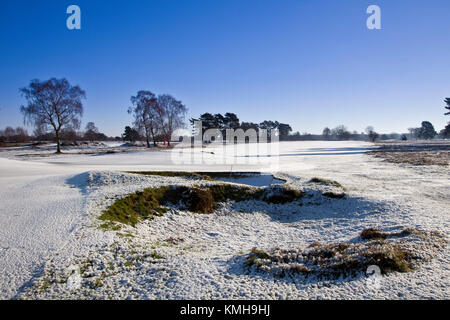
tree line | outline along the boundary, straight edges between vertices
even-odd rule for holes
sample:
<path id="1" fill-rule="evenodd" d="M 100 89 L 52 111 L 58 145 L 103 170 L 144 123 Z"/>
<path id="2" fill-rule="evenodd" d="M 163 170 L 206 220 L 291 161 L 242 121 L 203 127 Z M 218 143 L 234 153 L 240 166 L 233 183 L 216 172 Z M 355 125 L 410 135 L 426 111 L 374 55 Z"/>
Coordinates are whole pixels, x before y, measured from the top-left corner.
<path id="1" fill-rule="evenodd" d="M 219 113 L 217 114 L 205 113 L 201 114 L 199 118 L 191 118 L 190 122 L 193 127 L 195 121 L 202 121 L 202 136 L 206 130 L 211 129 L 218 129 L 221 133 L 223 138 L 225 137 L 227 129 L 242 129 L 245 131 L 249 129 L 253 129 L 257 131 L 260 129 L 266 129 L 269 138 L 274 130 L 278 130 L 279 138 L 282 141 L 288 140 L 289 135 L 292 130 L 291 126 L 288 124 L 277 122 L 279 121 L 266 120 L 258 124 L 251 122 L 241 122 L 238 117 L 235 113 L 228 112 L 223 115 Z"/>
<path id="2" fill-rule="evenodd" d="M 57 153 L 61 153 L 61 141 L 68 138 L 75 140 L 81 135 L 75 130 L 79 129 L 83 112 L 83 105 L 82 100 L 86 99 L 86 92 L 76 85 L 72 85 L 65 79 L 53 78 L 45 81 L 32 80 L 28 87 L 21 88 L 20 92 L 27 102 L 26 106 L 21 106 L 20 110 L 24 117 L 24 122 L 35 127 L 35 136 L 43 138 L 48 137 L 53 137 L 57 145 Z M 140 137 L 144 137 L 149 148 L 151 140 L 155 146 L 158 137 L 163 138 L 170 146 L 170 138 L 173 132 L 184 125 L 184 119 L 187 109 L 180 101 L 167 94 L 157 96 L 149 91 L 142 90 L 130 98 L 132 106 L 128 108 L 128 113 L 133 116 L 134 129 Z M 88 122 L 82 137 L 90 141 L 107 139 L 106 135 L 100 132 L 93 122 Z M 8 129 L 8 140 L 11 135 Z"/>
<path id="3" fill-rule="evenodd" d="M 165 141 L 170 146 L 172 134 L 176 129 L 184 127 L 184 119 L 188 108 L 180 101 L 168 94 L 156 95 L 150 91 L 141 90 L 130 98 L 131 105 L 128 109 L 128 113 L 133 116 L 133 126 L 127 126 L 121 137 L 109 138 L 98 129 L 93 122 L 88 122 L 84 132 L 78 132 L 83 112 L 83 105 L 82 100 L 86 99 L 86 93 L 78 85 L 73 86 L 65 79 L 54 78 L 44 81 L 32 80 L 28 86 L 20 89 L 20 92 L 27 102 L 26 106 L 21 106 L 20 110 L 24 118 L 24 122 L 35 127 L 34 136 L 30 137 L 25 129 L 21 127 L 14 128 L 8 127 L 0 131 L 0 142 L 28 142 L 33 138 L 39 141 L 45 141 L 54 140 L 57 145 L 57 153 L 61 152 L 61 140 L 75 140 L 84 139 L 89 141 L 114 140 L 134 141 L 145 140 L 147 147 L 156 146 L 158 142 Z M 367 127 L 365 132 L 359 133 L 355 131 L 351 132 L 342 124 L 332 129 L 325 127 L 321 135 L 314 135 L 307 133 L 292 132 L 292 127 L 288 124 L 277 121 L 268 120 L 258 123 L 241 121 L 235 113 L 228 112 L 224 114 L 202 113 L 199 118 L 191 118 L 189 123 L 193 124 L 197 120 L 202 121 L 202 134 L 209 129 L 219 129 L 224 137 L 227 129 L 252 129 L 256 130 L 265 129 L 270 137 L 273 131 L 277 129 L 280 141 L 311 140 L 317 140 L 321 139 L 330 140 L 368 140 L 373 141 L 391 139 L 432 139 L 436 137 L 445 138 L 450 138 L 450 123 L 438 134 L 432 124 L 428 121 L 422 121 L 421 127 L 409 128 L 409 134 L 378 134 L 372 126 Z M 444 115 L 450 115 L 450 98 L 446 98 L 444 107 L 447 111 Z"/>

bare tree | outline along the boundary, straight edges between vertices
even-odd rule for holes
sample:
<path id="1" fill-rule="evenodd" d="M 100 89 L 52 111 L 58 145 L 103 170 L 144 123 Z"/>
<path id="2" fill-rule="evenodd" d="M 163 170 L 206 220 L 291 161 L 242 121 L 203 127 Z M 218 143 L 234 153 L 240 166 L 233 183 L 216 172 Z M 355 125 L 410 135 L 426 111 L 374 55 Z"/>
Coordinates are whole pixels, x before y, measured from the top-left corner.
<path id="1" fill-rule="evenodd" d="M 187 110 L 186 106 L 183 105 L 181 101 L 176 100 L 173 96 L 166 94 L 158 96 L 158 103 L 159 107 L 158 114 L 159 125 L 162 131 L 163 135 L 167 142 L 169 147 L 172 135 L 175 130 L 184 126 L 184 120 Z"/>
<path id="2" fill-rule="evenodd" d="M 133 106 L 128 109 L 128 113 L 133 115 L 134 119 L 134 125 L 141 130 L 143 130 L 145 135 L 147 146 L 149 149 L 150 145 L 150 135 L 153 141 L 155 147 L 156 145 L 155 136 L 157 128 L 157 123 L 158 113 L 160 112 L 160 108 L 158 104 L 158 100 L 154 94 L 150 91 L 146 91 L 140 90 L 136 96 L 132 96 L 131 99 Z"/>
<path id="3" fill-rule="evenodd" d="M 371 142 L 375 142 L 379 137 L 379 135 L 378 133 L 374 131 L 374 127 L 372 126 L 368 126 L 365 130 L 368 137 Z"/>
<path id="4" fill-rule="evenodd" d="M 350 133 L 344 125 L 340 125 L 331 130 L 331 134 L 337 138 L 339 140 L 347 140 L 349 139 L 351 134 Z"/>
<path id="5" fill-rule="evenodd" d="M 322 135 L 325 140 L 329 140 L 331 135 L 331 129 L 327 127 L 326 126 L 323 130 Z"/>
<path id="6" fill-rule="evenodd" d="M 86 131 L 84 135 L 84 137 L 90 141 L 90 142 L 94 142 L 97 136 L 98 132 L 99 132 L 97 127 L 96 127 L 94 122 L 88 122 L 85 129 Z"/>
<path id="7" fill-rule="evenodd" d="M 37 128 L 48 130 L 48 126 L 54 130 L 56 137 L 57 149 L 56 153 L 62 153 L 60 148 L 61 142 L 60 131 L 67 126 L 74 128 L 78 128 L 83 111 L 83 106 L 81 101 L 85 96 L 85 92 L 78 86 L 73 86 L 65 79 L 59 79 L 53 78 L 46 81 L 32 80 L 29 86 L 19 90 L 27 100 L 28 106 L 21 106 L 20 110 L 24 117 L 24 121 L 34 125 Z"/>

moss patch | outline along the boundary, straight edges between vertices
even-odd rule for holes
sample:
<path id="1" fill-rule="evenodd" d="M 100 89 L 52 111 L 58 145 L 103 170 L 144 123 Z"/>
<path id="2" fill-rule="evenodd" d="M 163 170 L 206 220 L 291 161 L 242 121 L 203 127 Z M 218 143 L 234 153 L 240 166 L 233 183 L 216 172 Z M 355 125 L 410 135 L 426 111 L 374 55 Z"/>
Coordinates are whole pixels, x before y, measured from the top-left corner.
<path id="1" fill-rule="evenodd" d="M 446 247 L 447 243 L 445 236 L 436 231 L 429 232 L 416 229 L 407 229 L 394 233 L 383 233 L 377 229 L 364 229 L 363 234 L 369 234 L 369 241 L 357 242 L 323 243 L 315 242 L 305 249 L 295 249 L 285 250 L 277 248 L 266 251 L 253 248 L 245 260 L 245 265 L 259 271 L 272 273 L 277 276 L 284 276 L 288 274 L 302 274 L 306 276 L 315 275 L 321 278 L 335 279 L 341 276 L 353 276 L 365 272 L 370 265 L 377 265 L 383 274 L 394 272 L 409 272 L 415 270 L 419 264 L 430 260 L 440 251 Z"/>
<path id="2" fill-rule="evenodd" d="M 360 234 L 361 239 L 366 240 L 381 239 L 385 239 L 387 238 L 387 234 L 383 232 L 376 228 L 365 228 Z"/>
<path id="3" fill-rule="evenodd" d="M 139 222 L 143 220 L 151 220 L 156 216 L 160 216 L 167 211 L 166 205 L 179 205 L 192 212 L 206 214 L 214 212 L 217 208 L 219 204 L 230 200 L 238 202 L 248 200 L 255 200 L 264 201 L 270 203 L 286 203 L 301 199 L 302 195 L 300 191 L 283 186 L 273 186 L 266 188 L 253 188 L 230 184 L 216 184 L 202 187 L 198 186 L 191 187 L 181 186 L 167 186 L 156 188 L 148 188 L 142 191 L 136 192 L 116 201 L 107 209 L 102 214 L 99 219 L 106 222 L 100 228 L 107 229 L 112 227 L 117 228 L 113 223 L 116 222 L 134 226 Z"/>
<path id="4" fill-rule="evenodd" d="M 344 193 L 327 192 L 323 193 L 323 196 L 330 198 L 337 199 L 341 199 L 345 198 L 346 194 Z"/>
<path id="5" fill-rule="evenodd" d="M 345 187 L 340 184 L 339 182 L 332 180 L 325 179 L 316 177 L 314 177 L 308 182 L 313 183 L 323 184 L 325 185 L 337 187 L 341 188 L 345 190 Z"/>

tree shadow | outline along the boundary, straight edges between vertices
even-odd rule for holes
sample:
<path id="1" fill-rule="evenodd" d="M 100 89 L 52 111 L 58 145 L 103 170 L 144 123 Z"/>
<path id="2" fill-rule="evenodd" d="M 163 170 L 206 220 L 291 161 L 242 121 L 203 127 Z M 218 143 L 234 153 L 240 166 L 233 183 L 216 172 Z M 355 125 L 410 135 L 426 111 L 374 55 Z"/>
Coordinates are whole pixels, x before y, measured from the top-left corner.
<path id="1" fill-rule="evenodd" d="M 70 186 L 72 188 L 76 188 L 80 190 L 83 196 L 87 194 L 87 188 L 89 177 L 89 172 L 83 172 L 85 173 L 78 174 L 66 180 L 66 184 Z"/>

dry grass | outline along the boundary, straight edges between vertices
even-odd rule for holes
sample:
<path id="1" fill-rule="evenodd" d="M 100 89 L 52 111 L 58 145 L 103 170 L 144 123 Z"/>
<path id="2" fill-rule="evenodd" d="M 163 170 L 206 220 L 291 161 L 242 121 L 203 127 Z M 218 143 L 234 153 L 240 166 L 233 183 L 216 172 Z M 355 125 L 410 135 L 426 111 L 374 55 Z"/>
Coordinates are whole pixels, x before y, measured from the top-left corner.
<path id="1" fill-rule="evenodd" d="M 355 276 L 366 271 L 368 266 L 377 265 L 383 274 L 394 272 L 410 272 L 414 270 L 422 263 L 430 260 L 440 251 L 446 247 L 447 241 L 444 235 L 438 232 L 430 232 L 409 228 L 396 233 L 384 233 L 377 229 L 364 229 L 360 236 L 370 241 L 356 242 L 324 243 L 314 242 L 305 249 L 295 249 L 285 250 L 276 248 L 266 251 L 254 248 L 247 257 L 246 265 L 258 271 L 272 273 L 277 276 L 283 277 L 289 274 L 301 274 L 305 276 L 315 275 L 320 278 L 335 279 L 341 276 Z"/>
<path id="2" fill-rule="evenodd" d="M 339 182 L 332 180 L 315 177 L 308 182 L 313 183 L 323 184 L 325 185 L 337 187 L 341 188 L 344 190 L 345 190 L 345 186 L 344 188 Z"/>
<path id="3" fill-rule="evenodd" d="M 428 142 L 424 143 L 418 142 L 410 142 L 391 144 L 393 143 L 381 143 L 379 149 L 368 153 L 378 157 L 383 158 L 385 161 L 393 163 L 402 163 L 414 165 L 437 165 L 446 166 L 450 164 L 450 143 L 443 141 L 445 142 Z"/>
<path id="4" fill-rule="evenodd" d="M 168 205 L 174 205 L 195 213 L 206 214 L 214 212 L 221 203 L 231 200 L 236 202 L 250 200 L 264 201 L 268 203 L 272 203 L 281 204 L 302 199 L 302 195 L 301 191 L 282 186 L 277 185 L 265 188 L 253 188 L 239 185 L 227 184 L 214 184 L 207 186 L 196 186 L 192 187 L 180 186 L 167 186 L 156 188 L 147 188 L 142 191 L 136 192 L 116 201 L 108 208 L 103 212 L 99 219 L 106 222 L 99 226 L 103 229 L 119 228 L 115 223 L 127 224 L 133 226 L 143 220 L 150 220 L 165 213 Z"/>

